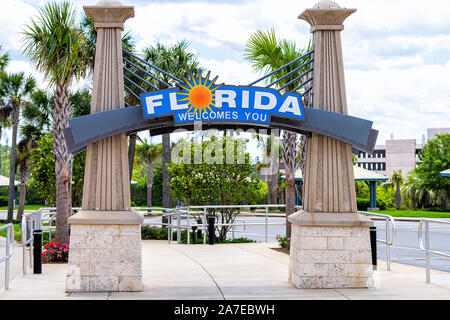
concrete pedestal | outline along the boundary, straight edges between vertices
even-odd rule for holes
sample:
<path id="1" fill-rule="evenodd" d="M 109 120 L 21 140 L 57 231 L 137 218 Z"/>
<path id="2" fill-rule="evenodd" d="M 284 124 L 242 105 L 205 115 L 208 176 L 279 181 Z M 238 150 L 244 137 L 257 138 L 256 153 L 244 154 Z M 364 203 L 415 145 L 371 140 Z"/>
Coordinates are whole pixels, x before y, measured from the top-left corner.
<path id="1" fill-rule="evenodd" d="M 66 292 L 133 292 L 142 290 L 142 267 L 141 230 L 142 216 L 132 211 L 114 212 L 83 211 L 69 219 L 71 226 L 69 261 L 66 285 Z"/>
<path id="2" fill-rule="evenodd" d="M 292 225 L 292 233 L 290 249 L 289 281 L 298 288 L 368 288 L 373 286 L 372 274 L 373 270 L 372 265 L 369 229 L 373 224 L 371 220 L 358 214 L 346 213 L 310 213 L 301 211 L 288 218 Z"/>

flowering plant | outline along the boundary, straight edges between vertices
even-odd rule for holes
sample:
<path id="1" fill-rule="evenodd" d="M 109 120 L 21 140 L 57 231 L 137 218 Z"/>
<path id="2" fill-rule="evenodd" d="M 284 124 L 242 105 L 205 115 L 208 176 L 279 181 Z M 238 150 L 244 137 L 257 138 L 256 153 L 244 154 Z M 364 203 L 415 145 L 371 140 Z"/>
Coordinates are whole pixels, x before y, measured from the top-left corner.
<path id="1" fill-rule="evenodd" d="M 277 242 L 278 241 L 281 248 L 290 248 L 290 244 L 291 238 L 288 238 L 278 235 L 276 237 Z"/>
<path id="2" fill-rule="evenodd" d="M 54 238 L 53 240 L 44 246 L 44 250 L 42 254 L 42 258 L 43 262 L 68 262 L 69 250 L 69 244 L 63 243 L 61 244 L 58 240 L 56 243 Z"/>

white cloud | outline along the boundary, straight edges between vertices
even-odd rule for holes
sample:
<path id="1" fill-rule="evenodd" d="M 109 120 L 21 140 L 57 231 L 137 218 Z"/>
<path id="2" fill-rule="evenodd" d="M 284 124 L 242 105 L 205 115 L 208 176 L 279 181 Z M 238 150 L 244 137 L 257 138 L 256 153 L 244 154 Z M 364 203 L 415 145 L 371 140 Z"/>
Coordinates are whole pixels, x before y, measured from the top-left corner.
<path id="1" fill-rule="evenodd" d="M 372 120 L 376 129 L 380 130 L 379 144 L 383 144 L 385 139 L 388 139 L 392 132 L 396 138 L 413 138 L 420 139 L 429 127 L 448 127 L 450 123 L 450 81 L 442 81 L 450 78 L 450 61 L 443 66 L 439 65 L 426 65 L 404 69 L 396 68 L 389 68 L 368 71 L 352 70 L 346 70 L 346 76 L 349 111 L 353 115 Z"/>
<path id="2" fill-rule="evenodd" d="M 2 28 L 2 32 L 0 34 L 0 42 L 4 47 L 4 49 L 11 50 L 22 50 L 22 37 L 21 32 L 25 23 L 29 21 L 30 16 L 35 14 L 38 11 L 31 5 L 19 0 L 9 0 L 7 1 L 2 1 L 2 7 L 0 11 L 0 20 Z"/>

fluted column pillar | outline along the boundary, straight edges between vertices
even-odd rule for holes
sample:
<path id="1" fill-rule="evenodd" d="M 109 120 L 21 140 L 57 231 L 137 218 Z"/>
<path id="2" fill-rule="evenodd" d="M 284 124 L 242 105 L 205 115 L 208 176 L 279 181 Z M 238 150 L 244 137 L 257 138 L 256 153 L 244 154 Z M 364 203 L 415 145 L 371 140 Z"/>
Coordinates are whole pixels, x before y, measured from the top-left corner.
<path id="1" fill-rule="evenodd" d="M 292 231 L 289 280 L 298 288 L 316 288 L 369 287 L 372 277 L 369 235 L 370 219 L 357 214 L 357 208 L 351 146 L 326 136 L 313 134 L 307 143 L 306 161 L 303 179 L 303 210 L 293 215 L 289 219 L 293 226 Z M 342 8 L 334 1 L 321 1 L 312 8 L 304 11 L 298 18 L 310 23 L 313 36 L 314 60 L 313 107 L 333 112 L 347 114 L 347 106 L 341 38 L 344 20 L 357 10 Z"/>
<path id="2" fill-rule="evenodd" d="M 65 290 L 69 292 L 92 291 L 140 291 L 142 286 L 141 250 L 140 227 L 143 219 L 141 215 L 131 211 L 129 171 L 126 134 L 120 134 L 92 144 L 87 147 L 85 175 L 82 203 L 82 211 L 70 218 L 71 232 L 68 273 Z M 91 113 L 101 112 L 125 107 L 122 56 L 122 33 L 125 21 L 134 16 L 134 7 L 124 6 L 118 1 L 106 1 L 102 0 L 95 6 L 84 6 L 87 16 L 93 19 L 97 34 L 97 39 L 92 94 Z"/>

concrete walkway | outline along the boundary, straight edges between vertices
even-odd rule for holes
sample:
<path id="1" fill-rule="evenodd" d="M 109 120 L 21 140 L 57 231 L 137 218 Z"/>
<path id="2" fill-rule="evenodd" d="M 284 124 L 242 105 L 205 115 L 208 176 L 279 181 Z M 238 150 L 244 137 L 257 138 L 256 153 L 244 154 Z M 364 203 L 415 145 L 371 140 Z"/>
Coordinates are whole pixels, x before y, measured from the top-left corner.
<path id="1" fill-rule="evenodd" d="M 380 270 L 374 274 L 375 287 L 371 289 L 321 289 L 317 290 L 297 289 L 287 282 L 289 259 L 288 255 L 271 249 L 277 247 L 277 243 L 229 244 L 209 246 L 205 245 L 168 245 L 166 241 L 143 241 L 143 261 L 144 291 L 137 293 L 98 293 L 66 295 L 64 291 L 67 264 L 43 264 L 43 274 L 19 276 L 11 283 L 9 291 L 0 291 L 0 300 L 15 299 L 43 299 L 47 300 L 74 299 L 108 299 L 112 300 L 123 299 L 149 299 L 172 300 L 187 299 L 191 300 L 208 299 L 234 299 L 301 300 L 305 299 L 324 300 L 359 300 L 363 299 L 414 300 L 424 299 L 437 300 L 450 300 L 450 273 L 432 271 L 431 276 L 432 284 L 425 284 L 425 269 L 397 264 L 392 264 L 392 272 L 385 271 L 385 263 L 380 261 Z"/>

